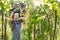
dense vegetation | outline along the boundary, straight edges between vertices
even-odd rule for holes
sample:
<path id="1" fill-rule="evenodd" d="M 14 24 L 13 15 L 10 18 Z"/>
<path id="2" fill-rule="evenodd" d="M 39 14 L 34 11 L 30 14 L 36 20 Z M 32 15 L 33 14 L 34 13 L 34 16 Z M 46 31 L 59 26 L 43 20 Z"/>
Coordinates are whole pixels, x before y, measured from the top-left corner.
<path id="1" fill-rule="evenodd" d="M 11 30 L 10 23 L 10 19 L 9 21 L 10 17 L 11 11 L 14 12 L 10 9 L 15 9 L 13 8 L 18 9 L 21 11 L 22 11 L 20 15 L 24 15 L 25 16 L 25 20 L 22 24 L 21 31 L 21 40 L 60 40 L 60 2 L 59 2 L 56 0 L 37 0 L 39 1 L 35 0 L 22 0 L 24 1 L 20 0 L 15 1 L 17 0 L 0 0 L 0 40 L 4 39 L 7 40 L 12 40 L 12 36 L 13 32 Z M 23 11 L 24 10 L 26 11 L 25 15 Z M 13 6 L 16 4 L 17 4 L 17 6 Z M 21 6 L 20 7 L 20 5 L 21 5 Z"/>

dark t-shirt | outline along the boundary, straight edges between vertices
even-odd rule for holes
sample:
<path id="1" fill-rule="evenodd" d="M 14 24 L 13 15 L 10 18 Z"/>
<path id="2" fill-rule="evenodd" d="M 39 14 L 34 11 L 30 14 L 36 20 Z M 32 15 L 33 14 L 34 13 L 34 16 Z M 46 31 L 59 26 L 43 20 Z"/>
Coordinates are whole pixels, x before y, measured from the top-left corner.
<path id="1" fill-rule="evenodd" d="M 21 28 L 21 23 L 22 21 L 21 20 L 15 21 L 17 20 L 13 20 L 11 21 L 12 25 L 12 28 L 11 26 L 12 31 L 16 29 L 18 24 L 19 28 Z"/>

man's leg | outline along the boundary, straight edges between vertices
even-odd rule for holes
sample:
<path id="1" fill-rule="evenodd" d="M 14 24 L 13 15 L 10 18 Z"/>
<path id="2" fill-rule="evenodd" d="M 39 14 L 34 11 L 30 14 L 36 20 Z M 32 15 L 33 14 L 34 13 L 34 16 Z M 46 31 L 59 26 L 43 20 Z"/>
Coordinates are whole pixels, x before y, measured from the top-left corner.
<path id="1" fill-rule="evenodd" d="M 20 40 L 20 33 L 17 35 L 19 37 L 16 39 Z"/>

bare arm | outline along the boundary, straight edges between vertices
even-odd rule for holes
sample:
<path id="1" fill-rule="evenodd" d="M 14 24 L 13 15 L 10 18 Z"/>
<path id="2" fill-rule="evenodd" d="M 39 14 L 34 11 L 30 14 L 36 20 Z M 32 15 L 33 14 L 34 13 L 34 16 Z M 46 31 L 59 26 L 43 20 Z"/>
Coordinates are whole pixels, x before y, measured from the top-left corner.
<path id="1" fill-rule="evenodd" d="M 13 11 L 10 16 L 10 19 L 8 20 L 12 21 L 12 19 Z"/>

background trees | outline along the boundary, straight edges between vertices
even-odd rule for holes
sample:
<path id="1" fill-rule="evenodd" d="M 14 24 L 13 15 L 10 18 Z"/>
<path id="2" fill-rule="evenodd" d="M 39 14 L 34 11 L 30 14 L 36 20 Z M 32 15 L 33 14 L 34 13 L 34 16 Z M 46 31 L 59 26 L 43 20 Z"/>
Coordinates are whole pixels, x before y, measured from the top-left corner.
<path id="1" fill-rule="evenodd" d="M 57 1 L 57 0 L 39 0 L 37 1 L 37 0 L 23 0 L 23 1 L 18 0 L 18 1 L 14 0 L 12 1 L 12 0 L 4 0 L 4 1 L 3 0 L 0 0 L 0 3 L 1 5 L 0 5 L 0 12 L 2 13 L 0 15 L 2 15 L 2 20 L 0 19 L 0 21 L 2 21 L 2 23 L 0 23 L 0 24 L 2 24 L 2 27 L 1 27 L 2 29 L 0 29 L 2 32 L 0 32 L 1 33 L 1 36 L 4 33 L 4 36 L 6 36 L 7 35 L 7 37 L 6 38 L 4 37 L 5 40 L 6 40 L 7 37 L 8 37 L 8 39 L 7 40 L 12 40 L 12 35 L 11 34 L 13 33 L 11 31 L 8 23 L 9 23 L 9 20 L 8 19 L 9 19 L 9 15 L 11 14 L 9 12 L 10 9 L 13 9 L 15 7 L 15 9 L 18 7 L 19 7 L 20 10 L 21 11 L 21 14 L 23 13 L 22 11 L 25 10 L 26 11 L 26 14 L 25 15 L 27 16 L 25 17 L 25 22 L 21 25 L 24 26 L 21 28 L 21 40 L 60 40 L 59 36 L 60 37 L 60 29 L 59 29 L 60 27 L 59 26 L 60 26 L 60 6 L 59 5 L 60 5 L 60 2 Z M 8 33 L 10 33 L 11 36 L 10 36 L 11 38 L 9 38 L 9 34 Z M 15 4 L 19 6 L 14 6 Z M 20 3 L 22 6 L 19 5 Z M 25 6 L 23 7 L 23 5 Z M 14 7 L 11 6 L 14 6 Z M 3 18 L 3 17 L 5 17 Z M 22 4 L 21 3 L 22 3 Z M 1 17 L 1 16 L 0 16 Z M 3 30 L 3 31 L 2 30 Z M 7 31 L 6 31 L 7 30 Z"/>

